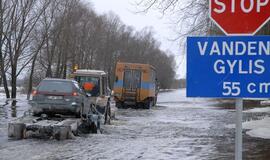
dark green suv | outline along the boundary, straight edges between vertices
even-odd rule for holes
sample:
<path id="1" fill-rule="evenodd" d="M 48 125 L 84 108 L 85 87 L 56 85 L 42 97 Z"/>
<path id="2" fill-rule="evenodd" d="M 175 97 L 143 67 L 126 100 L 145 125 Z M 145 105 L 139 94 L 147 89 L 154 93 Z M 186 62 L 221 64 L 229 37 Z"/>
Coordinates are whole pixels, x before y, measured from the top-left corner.
<path id="1" fill-rule="evenodd" d="M 33 91 L 33 98 L 31 102 L 33 114 L 37 116 L 38 116 L 44 113 L 47 114 L 63 114 L 76 115 L 74 116 L 79 117 L 83 114 L 89 113 L 90 107 L 90 102 L 86 94 L 76 81 L 72 80 L 60 79 L 52 79 L 47 78 L 43 80 L 42 80 L 35 91 Z"/>

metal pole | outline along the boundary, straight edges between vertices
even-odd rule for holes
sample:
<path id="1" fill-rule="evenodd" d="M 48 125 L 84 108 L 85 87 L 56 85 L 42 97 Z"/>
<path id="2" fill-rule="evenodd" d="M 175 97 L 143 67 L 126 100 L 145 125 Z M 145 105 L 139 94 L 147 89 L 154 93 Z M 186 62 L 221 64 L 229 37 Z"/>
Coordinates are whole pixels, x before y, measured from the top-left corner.
<path id="1" fill-rule="evenodd" d="M 235 160 L 242 160 L 242 117 L 243 103 L 243 99 L 236 99 L 236 127 L 235 144 Z"/>

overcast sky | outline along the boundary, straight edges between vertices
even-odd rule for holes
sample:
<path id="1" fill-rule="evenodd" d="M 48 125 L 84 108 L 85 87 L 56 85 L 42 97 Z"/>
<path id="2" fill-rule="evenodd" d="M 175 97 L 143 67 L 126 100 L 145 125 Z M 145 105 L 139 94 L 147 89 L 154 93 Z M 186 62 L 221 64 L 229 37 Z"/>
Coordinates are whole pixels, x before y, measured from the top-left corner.
<path id="1" fill-rule="evenodd" d="M 185 63 L 183 63 L 183 58 L 180 53 L 181 52 L 178 42 L 173 42 L 169 39 L 175 38 L 175 34 L 173 31 L 172 26 L 170 22 L 167 17 L 162 17 L 162 15 L 156 11 L 152 10 L 145 14 L 143 13 L 136 13 L 136 7 L 134 4 L 134 0 L 84 0 L 87 2 L 91 3 L 96 11 L 96 12 L 100 14 L 107 13 L 111 11 L 117 14 L 123 22 L 127 25 L 133 26 L 137 31 L 141 30 L 145 27 L 153 27 L 156 39 L 161 42 L 161 49 L 167 51 L 165 50 L 169 50 L 175 55 L 177 64 L 177 71 L 178 77 L 185 77 Z"/>

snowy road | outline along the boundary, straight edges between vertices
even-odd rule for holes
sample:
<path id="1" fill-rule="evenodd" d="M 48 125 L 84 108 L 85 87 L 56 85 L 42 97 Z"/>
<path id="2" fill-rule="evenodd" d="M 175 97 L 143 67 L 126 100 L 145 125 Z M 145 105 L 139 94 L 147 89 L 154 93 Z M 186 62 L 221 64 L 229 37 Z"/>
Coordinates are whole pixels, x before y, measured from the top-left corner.
<path id="1" fill-rule="evenodd" d="M 214 159 L 221 160 L 234 159 L 234 128 L 229 126 L 234 125 L 234 111 L 230 103 L 221 104 L 219 100 L 193 99 L 186 99 L 184 89 L 171 92 L 159 94 L 158 106 L 150 110 L 138 110 L 130 109 L 117 111 L 117 120 L 114 120 L 110 126 L 105 126 L 103 134 L 95 135 L 88 135 L 84 137 L 79 137 L 74 140 L 61 141 L 49 140 L 24 140 L 18 141 L 8 140 L 6 133 L 6 125 L 8 121 L 14 114 L 21 115 L 26 108 L 27 102 L 20 102 L 16 111 L 4 107 L 0 107 L 0 159 L 46 159 L 48 160 L 61 159 L 120 159 L 124 160 L 131 159 L 164 159 L 187 160 L 209 160 Z M 244 133 L 244 159 L 253 159 L 266 160 L 270 159 L 270 140 L 258 138 L 254 138 Z M 257 120 L 268 115 L 270 112 L 244 112 L 244 121 L 253 119 Z"/>

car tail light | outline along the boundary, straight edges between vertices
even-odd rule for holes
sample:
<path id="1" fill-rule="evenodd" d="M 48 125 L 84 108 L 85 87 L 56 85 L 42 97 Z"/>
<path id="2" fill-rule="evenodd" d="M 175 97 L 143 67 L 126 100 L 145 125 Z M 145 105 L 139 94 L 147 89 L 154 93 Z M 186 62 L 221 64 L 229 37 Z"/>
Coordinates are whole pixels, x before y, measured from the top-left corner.
<path id="1" fill-rule="evenodd" d="M 32 91 L 32 96 L 36 96 L 37 95 L 37 91 L 35 90 Z"/>
<path id="2" fill-rule="evenodd" d="M 73 92 L 72 95 L 73 96 L 77 96 L 80 95 L 76 92 Z"/>

